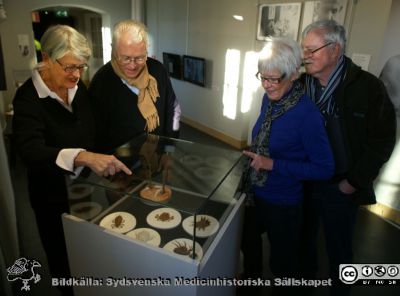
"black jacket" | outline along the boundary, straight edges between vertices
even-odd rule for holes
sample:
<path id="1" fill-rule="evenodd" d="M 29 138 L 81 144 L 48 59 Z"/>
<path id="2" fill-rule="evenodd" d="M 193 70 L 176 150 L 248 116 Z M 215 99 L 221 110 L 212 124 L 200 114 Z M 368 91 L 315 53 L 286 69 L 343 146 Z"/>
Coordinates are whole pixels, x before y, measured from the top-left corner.
<path id="1" fill-rule="evenodd" d="M 68 172 L 57 166 L 55 162 L 59 152 L 64 148 L 80 148 L 91 150 L 94 146 L 94 121 L 91 111 L 87 90 L 84 84 L 80 81 L 72 104 L 73 112 L 69 112 L 58 102 L 50 97 L 44 98 L 39 98 L 31 78 L 18 88 L 13 101 L 14 110 L 13 123 L 13 134 L 15 145 L 21 157 L 27 166 L 28 172 L 29 193 L 33 207 L 40 206 L 50 203 L 67 202 L 67 195 L 65 177 Z"/>
<path id="2" fill-rule="evenodd" d="M 373 182 L 377 177 L 382 166 L 390 157 L 396 141 L 396 118 L 394 108 L 388 96 L 385 88 L 382 82 L 375 76 L 363 70 L 346 57 L 345 68 L 345 76 L 341 83 L 333 94 L 338 105 L 341 131 L 342 133 L 349 166 L 345 177 L 357 190 L 353 195 L 354 201 L 358 204 L 371 204 L 377 202 L 373 188 Z M 302 78 L 304 82 L 304 73 Z"/>
<path id="3" fill-rule="evenodd" d="M 115 74 L 110 62 L 99 69 L 92 80 L 89 88 L 96 125 L 96 146 L 98 151 L 103 152 L 109 152 L 145 131 L 146 122 L 139 110 L 137 106 L 138 96 L 131 91 L 122 81 L 120 77 Z M 148 57 L 147 64 L 149 74 L 153 76 L 157 81 L 158 90 L 160 96 L 155 105 L 159 115 L 160 125 L 152 133 L 163 136 L 175 136 L 173 129 L 174 104 L 176 99 L 169 76 L 161 63 Z"/>

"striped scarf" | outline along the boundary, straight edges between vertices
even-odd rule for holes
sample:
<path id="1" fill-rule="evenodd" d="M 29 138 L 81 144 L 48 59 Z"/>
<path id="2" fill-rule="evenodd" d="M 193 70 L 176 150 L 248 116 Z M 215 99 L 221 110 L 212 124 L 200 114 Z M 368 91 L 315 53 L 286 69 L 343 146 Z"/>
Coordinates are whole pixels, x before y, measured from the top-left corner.
<path id="1" fill-rule="evenodd" d="M 345 61 L 343 54 L 339 60 L 334 70 L 329 77 L 327 85 L 324 90 L 321 96 L 318 99 L 316 90 L 318 86 L 318 79 L 317 79 L 310 75 L 306 75 L 305 88 L 306 86 L 306 92 L 311 98 L 319 108 L 321 111 L 325 111 L 329 115 L 337 115 L 337 103 L 333 97 L 333 93 L 341 81 L 342 80 L 343 72 Z"/>

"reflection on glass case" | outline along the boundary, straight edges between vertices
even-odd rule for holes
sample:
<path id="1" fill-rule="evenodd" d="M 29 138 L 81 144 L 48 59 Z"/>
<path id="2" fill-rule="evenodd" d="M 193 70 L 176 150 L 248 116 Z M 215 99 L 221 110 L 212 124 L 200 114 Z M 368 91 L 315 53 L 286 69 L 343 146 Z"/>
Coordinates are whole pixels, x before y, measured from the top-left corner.
<path id="1" fill-rule="evenodd" d="M 145 134 L 134 139 L 114 151 L 114 155 L 128 166 L 134 174 L 128 176 L 122 172 L 108 178 L 100 178 L 93 173 L 85 172 L 76 180 L 69 185 L 70 214 L 96 225 L 98 230 L 104 230 L 117 236 L 122 236 L 131 242 L 139 243 L 143 252 L 156 248 L 159 252 L 171 254 L 177 258 L 187 258 L 199 264 L 207 254 L 217 248 L 214 241 L 218 236 L 225 237 L 230 221 L 235 220 L 235 228 L 233 236 L 237 237 L 240 233 L 239 225 L 232 213 L 238 211 L 240 194 L 236 192 L 240 180 L 242 155 L 240 151 L 224 149 L 186 141 Z M 74 244 L 68 236 L 68 229 L 66 229 L 67 246 Z M 74 271 L 73 265 L 70 270 Z"/>

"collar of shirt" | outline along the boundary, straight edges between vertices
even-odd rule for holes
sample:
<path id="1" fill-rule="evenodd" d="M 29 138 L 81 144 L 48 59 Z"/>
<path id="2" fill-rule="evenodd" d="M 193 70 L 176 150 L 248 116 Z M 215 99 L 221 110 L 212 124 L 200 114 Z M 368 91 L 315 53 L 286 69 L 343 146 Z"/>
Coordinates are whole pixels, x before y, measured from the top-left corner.
<path id="1" fill-rule="evenodd" d="M 40 75 L 38 70 L 34 69 L 32 72 L 32 80 L 39 97 L 41 99 L 48 97 L 52 97 L 51 98 L 56 100 L 57 101 L 65 108 L 69 111 L 72 112 L 72 103 L 78 88 L 76 84 L 74 88 L 72 88 L 68 89 L 68 104 L 65 104 L 65 103 L 56 93 L 51 91 L 44 82 Z"/>
<path id="2" fill-rule="evenodd" d="M 139 89 L 133 86 L 128 84 L 128 82 L 121 78 L 122 81 L 131 91 L 137 95 L 139 94 Z"/>

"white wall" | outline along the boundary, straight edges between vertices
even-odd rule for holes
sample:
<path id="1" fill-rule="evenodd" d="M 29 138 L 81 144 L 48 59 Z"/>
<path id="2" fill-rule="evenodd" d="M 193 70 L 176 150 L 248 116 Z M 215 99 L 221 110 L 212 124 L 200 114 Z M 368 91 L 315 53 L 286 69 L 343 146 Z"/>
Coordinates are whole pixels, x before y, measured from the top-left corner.
<path id="1" fill-rule="evenodd" d="M 400 202 L 399 198 L 400 190 L 398 184 L 400 184 L 400 175 L 398 167 L 398 164 L 400 160 L 400 118 L 398 113 L 397 122 L 397 144 L 388 163 L 382 168 L 381 173 L 375 187 L 376 189 L 378 202 L 386 205 L 392 208 L 400 210 Z M 377 73 L 380 73 L 387 60 L 392 56 L 400 54 L 400 36 L 399 32 L 400 24 L 400 0 L 392 0 L 392 4 L 386 33 L 384 39 L 382 52 L 379 60 Z"/>
<path id="2" fill-rule="evenodd" d="M 144 5 L 147 11 L 146 20 L 151 37 L 150 55 L 155 55 L 161 60 L 163 51 L 181 54 L 187 54 L 207 58 L 207 86 L 203 88 L 183 81 L 172 79 L 175 90 L 181 102 L 184 116 L 238 140 L 246 139 L 259 109 L 260 97 L 260 87 L 254 95 L 254 89 L 246 84 L 246 78 L 251 79 L 250 74 L 243 75 L 245 65 L 243 61 L 246 53 L 259 50 L 262 46 L 261 41 L 255 41 L 258 3 L 271 3 L 294 2 L 290 0 L 273 1 L 257 0 L 206 0 L 202 1 L 192 0 L 145 0 Z M 8 18 L 0 24 L 0 33 L 2 38 L 8 90 L 3 93 L 5 107 L 10 103 L 15 92 L 14 81 L 16 72 L 31 69 L 35 64 L 30 11 L 48 6 L 62 5 L 65 0 L 12 0 L 4 3 Z M 370 71 L 378 75 L 381 67 L 379 63 L 387 22 L 392 0 L 349 0 L 349 7 L 353 7 L 351 21 L 347 20 L 350 30 L 347 54 L 351 56 L 353 52 L 371 54 Z M 67 5 L 90 9 L 101 13 L 111 26 L 118 20 L 130 17 L 132 5 L 130 0 L 111 1 L 107 0 L 70 0 Z M 19 53 L 17 39 L 18 34 L 27 34 L 32 42 L 30 56 L 22 57 Z M 230 82 L 230 90 L 238 91 L 236 95 L 226 95 L 227 81 L 225 75 L 230 67 L 240 70 L 237 84 Z M 225 56 L 230 49 L 239 51 L 240 61 L 225 63 Z M 252 109 L 241 111 L 241 104 L 247 99 Z M 243 15 L 243 21 L 234 20 L 233 15 Z M 233 106 L 232 110 L 226 114 L 228 106 Z"/>
<path id="3" fill-rule="evenodd" d="M 158 59 L 162 60 L 162 52 L 169 52 L 183 55 L 187 54 L 205 58 L 207 62 L 207 86 L 203 88 L 180 80 L 172 79 L 174 88 L 182 106 L 183 116 L 240 141 L 247 139 L 252 126 L 258 114 L 262 92 L 259 86 L 256 91 L 246 83 L 246 78 L 251 80 L 256 70 L 255 64 L 248 74 L 243 74 L 245 70 L 244 58 L 247 53 L 259 50 L 262 46 L 262 42 L 256 40 L 256 29 L 258 4 L 265 3 L 272 3 L 295 2 L 290 0 L 270 1 L 244 0 L 221 0 L 217 1 L 209 0 L 198 1 L 194 0 L 145 0 L 147 10 L 146 19 L 151 37 L 151 45 L 150 54 L 156 55 Z M 369 71 L 378 74 L 378 63 L 381 51 L 392 0 L 349 0 L 345 25 L 350 30 L 347 53 L 350 57 L 354 53 L 361 53 L 371 55 Z M 239 69 L 239 77 L 237 85 L 233 85 L 233 89 L 237 86 L 237 95 L 226 96 L 226 71 L 231 67 Z M 240 61 L 225 61 L 226 52 L 231 49 L 238 50 L 240 54 Z M 227 106 L 236 103 L 235 112 L 229 116 L 225 115 Z M 241 103 L 249 99 L 251 108 L 243 113 L 241 109 Z M 243 21 L 234 20 L 233 15 L 243 15 Z"/>
<path id="4" fill-rule="evenodd" d="M 146 0 L 147 13 L 146 18 L 151 38 L 151 45 L 150 54 L 162 60 L 162 52 L 169 52 L 182 55 L 187 54 L 207 58 L 207 86 L 203 88 L 180 80 L 172 79 L 175 91 L 181 103 L 183 115 L 192 120 L 238 140 L 244 140 L 249 138 L 252 127 L 258 115 L 263 91 L 260 87 L 254 92 L 244 81 L 244 65 L 243 61 L 245 53 L 259 50 L 262 46 L 262 42 L 256 40 L 257 5 L 261 3 L 271 3 L 294 2 L 290 0 L 286 1 L 226 0 L 215 1 L 211 0 L 198 1 L 194 0 Z M 350 58 L 354 52 L 371 55 L 369 71 L 377 76 L 388 56 L 400 53 L 400 39 L 398 29 L 400 25 L 400 0 L 393 0 L 393 7 L 391 13 L 392 0 L 348 0 L 347 12 L 345 26 L 348 30 L 348 40 L 346 53 Z M 240 73 L 237 87 L 238 95 L 229 97 L 237 100 L 236 115 L 234 119 L 224 116 L 224 100 L 225 72 L 228 66 L 238 66 Z M 391 195 L 378 189 L 378 201 L 394 208 L 400 208 L 400 204 L 395 203 L 396 199 L 387 201 Z M 225 56 L 228 49 L 235 49 L 240 51 L 240 62 L 231 61 L 225 62 Z M 240 106 L 244 99 L 251 99 L 251 109 L 242 114 Z M 377 184 L 387 176 L 387 171 L 384 167 L 382 171 L 383 177 L 378 178 Z M 231 15 L 243 15 L 243 21 L 235 21 Z M 252 76 L 256 71 L 256 65 L 248 75 Z M 246 91 L 250 91 L 248 95 L 242 96 Z M 396 185 L 399 180 L 392 180 Z M 388 30 L 385 38 L 387 26 Z"/>
<path id="5" fill-rule="evenodd" d="M 383 45 L 383 49 L 379 60 L 378 67 L 378 73 L 380 73 L 384 65 L 389 58 L 395 55 L 400 55 L 400 34 L 399 30 L 400 26 L 400 0 L 392 0 L 392 4 L 386 33 L 384 39 Z"/>
<path id="6" fill-rule="evenodd" d="M 116 1 L 104 0 L 87 0 L 83 1 L 79 0 L 31 0 L 27 1 L 23 0 L 6 0 L 3 4 L 7 14 L 7 19 L 0 23 L 0 33 L 2 40 L 6 76 L 8 89 L 3 94 L 5 107 L 12 101 L 15 91 L 14 80 L 15 73 L 22 73 L 22 76 L 26 76 L 23 73 L 33 68 L 36 62 L 33 44 L 33 33 L 31 21 L 31 11 L 51 6 L 61 6 L 78 7 L 91 10 L 99 13 L 103 15 L 103 24 L 111 28 L 114 23 L 121 19 L 126 19 L 131 17 L 131 0 L 120 0 Z M 22 57 L 19 53 L 17 36 L 20 34 L 28 35 L 31 47 L 29 56 Z"/>
<path id="7" fill-rule="evenodd" d="M 156 55 L 162 61 L 162 52 L 176 53 L 181 55 L 185 54 L 206 58 L 206 88 L 201 87 L 172 78 L 174 87 L 182 106 L 184 116 L 237 139 L 245 139 L 247 135 L 247 128 L 243 131 L 242 126 L 248 126 L 246 115 L 241 113 L 240 109 L 243 77 L 239 76 L 238 83 L 232 87 L 237 87 L 237 96 L 229 96 L 230 101 L 236 102 L 236 110 L 232 112 L 233 119 L 223 115 L 228 103 L 223 101 L 224 94 L 225 74 L 227 65 L 225 61 L 227 50 L 232 49 L 240 51 L 240 61 L 233 62 L 229 65 L 243 70 L 243 59 L 246 52 L 253 50 L 255 42 L 253 33 L 256 23 L 257 1 L 234 1 L 224 0 L 218 1 L 206 0 L 202 1 L 174 0 L 167 1 L 149 0 L 147 4 L 147 25 L 152 36 L 151 53 Z M 244 21 L 234 20 L 233 15 L 243 15 Z"/>
<path id="8" fill-rule="evenodd" d="M 371 59 L 368 71 L 376 75 L 379 75 L 379 62 L 384 42 L 384 38 L 388 23 L 392 0 L 382 0 L 378 1 L 372 0 L 352 0 L 357 3 L 355 5 L 354 14 L 349 34 L 348 49 L 349 56 L 351 57 L 353 53 L 371 54 Z"/>

